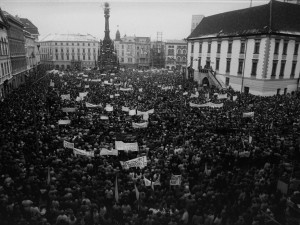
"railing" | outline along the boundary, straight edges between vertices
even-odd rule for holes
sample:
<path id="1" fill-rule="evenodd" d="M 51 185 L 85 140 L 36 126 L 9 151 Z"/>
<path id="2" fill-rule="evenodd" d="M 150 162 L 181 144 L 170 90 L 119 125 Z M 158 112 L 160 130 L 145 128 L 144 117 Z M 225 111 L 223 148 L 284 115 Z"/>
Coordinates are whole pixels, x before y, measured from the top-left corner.
<path id="1" fill-rule="evenodd" d="M 199 72 L 202 73 L 206 73 L 211 81 L 218 87 L 221 89 L 225 89 L 226 87 L 226 85 L 218 79 L 216 77 L 213 73 L 215 73 L 212 70 L 208 69 L 200 69 Z"/>

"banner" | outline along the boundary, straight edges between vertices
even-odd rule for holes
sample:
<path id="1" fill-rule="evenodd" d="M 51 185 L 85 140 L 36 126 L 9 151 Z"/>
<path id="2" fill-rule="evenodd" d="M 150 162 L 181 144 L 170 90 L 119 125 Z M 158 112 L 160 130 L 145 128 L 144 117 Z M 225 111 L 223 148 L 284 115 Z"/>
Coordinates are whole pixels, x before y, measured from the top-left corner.
<path id="1" fill-rule="evenodd" d="M 150 187 L 152 183 L 151 181 L 144 177 L 145 186 L 148 187 Z"/>
<path id="2" fill-rule="evenodd" d="M 81 83 L 77 85 L 75 86 L 79 88 L 81 87 Z"/>
<path id="3" fill-rule="evenodd" d="M 115 149 L 121 151 L 138 151 L 138 143 L 136 142 L 130 143 L 126 143 L 122 141 L 115 141 Z"/>
<path id="4" fill-rule="evenodd" d="M 143 88 L 139 88 L 139 92 L 143 92 Z"/>
<path id="5" fill-rule="evenodd" d="M 254 112 L 246 112 L 248 113 L 243 113 L 243 117 L 245 118 L 250 117 L 254 117 Z"/>
<path id="6" fill-rule="evenodd" d="M 109 105 L 106 105 L 105 110 L 108 112 L 112 112 L 113 110 L 113 106 Z"/>
<path id="7" fill-rule="evenodd" d="M 107 116 L 101 115 L 100 118 L 102 120 L 108 120 L 110 118 Z"/>
<path id="8" fill-rule="evenodd" d="M 50 83 L 50 87 L 54 87 L 55 85 L 53 81 L 51 79 Z"/>
<path id="9" fill-rule="evenodd" d="M 77 102 L 82 100 L 82 98 L 78 96 L 77 95 L 76 100 Z"/>
<path id="10" fill-rule="evenodd" d="M 181 185 L 181 181 L 182 177 L 181 175 L 172 175 L 170 181 L 170 185 L 174 186 L 177 185 Z"/>
<path id="11" fill-rule="evenodd" d="M 204 104 L 195 104 L 190 102 L 189 105 L 190 103 L 190 107 L 198 107 L 196 108 L 204 107 L 219 108 L 223 107 L 224 104 L 223 103 L 217 104 L 209 102 Z"/>
<path id="12" fill-rule="evenodd" d="M 71 123 L 71 120 L 59 120 L 58 123 L 60 125 L 66 125 Z"/>
<path id="13" fill-rule="evenodd" d="M 190 98 L 198 98 L 199 96 L 199 92 L 196 92 L 196 94 L 191 94 Z"/>
<path id="14" fill-rule="evenodd" d="M 85 85 L 85 88 L 88 89 L 89 87 L 89 85 Z"/>
<path id="15" fill-rule="evenodd" d="M 74 148 L 73 147 L 73 152 L 75 156 L 80 155 L 90 157 L 94 157 L 94 152 L 89 152 L 87 151 Z"/>
<path id="16" fill-rule="evenodd" d="M 70 94 L 65 94 L 67 95 L 61 95 L 61 99 L 64 100 L 70 100 Z"/>
<path id="17" fill-rule="evenodd" d="M 248 151 L 242 151 L 244 152 L 239 152 L 239 156 L 242 158 L 246 158 L 250 157 L 250 152 Z"/>
<path id="18" fill-rule="evenodd" d="M 233 101 L 236 101 L 237 97 L 238 96 L 231 96 L 233 97 Z"/>
<path id="19" fill-rule="evenodd" d="M 154 109 L 150 109 L 152 110 L 148 110 L 147 113 L 149 114 L 153 114 L 154 113 Z"/>
<path id="20" fill-rule="evenodd" d="M 114 156 L 118 156 L 118 150 L 114 149 L 113 150 L 109 150 L 105 148 L 102 148 L 100 152 L 100 156 L 106 156 L 104 155 Z"/>
<path id="21" fill-rule="evenodd" d="M 143 120 L 148 121 L 149 119 L 149 114 L 147 113 L 145 114 L 143 114 Z"/>
<path id="22" fill-rule="evenodd" d="M 121 95 L 117 93 L 116 95 L 115 93 L 115 97 L 119 97 Z"/>
<path id="23" fill-rule="evenodd" d="M 74 149 L 74 143 L 71 143 L 64 140 L 63 143 L 63 147 L 66 148 Z"/>
<path id="24" fill-rule="evenodd" d="M 129 112 L 131 110 L 127 107 L 122 106 L 122 111 L 127 112 Z"/>
<path id="25" fill-rule="evenodd" d="M 227 99 L 227 93 L 225 94 L 219 94 L 217 95 L 218 99 Z"/>
<path id="26" fill-rule="evenodd" d="M 134 110 L 129 110 L 129 115 L 131 116 L 136 115 L 136 109 L 132 109 Z"/>
<path id="27" fill-rule="evenodd" d="M 72 112 L 76 112 L 76 108 L 62 108 L 62 111 L 67 113 Z"/>
<path id="28" fill-rule="evenodd" d="M 87 102 L 85 103 L 87 108 L 91 108 L 102 107 L 102 105 L 101 104 L 95 105 Z"/>
<path id="29" fill-rule="evenodd" d="M 184 92 L 183 95 L 187 95 L 188 93 L 189 92 Z"/>
<path id="30" fill-rule="evenodd" d="M 132 91 L 132 88 L 122 88 L 121 86 L 120 91 Z"/>
<path id="31" fill-rule="evenodd" d="M 110 95 L 111 100 L 113 97 L 114 99 L 114 95 Z"/>
<path id="32" fill-rule="evenodd" d="M 79 97 L 83 98 L 82 99 L 87 96 L 88 92 L 80 92 L 79 95 Z"/>
<path id="33" fill-rule="evenodd" d="M 124 161 L 120 161 L 120 163 L 123 169 L 128 169 L 132 167 L 136 167 L 136 168 L 138 167 L 142 169 L 143 168 L 147 166 L 147 160 L 146 156 L 141 156 L 143 157 L 139 157 L 128 161 L 122 162 Z"/>
<path id="34" fill-rule="evenodd" d="M 92 79 L 89 81 L 94 82 L 101 82 L 101 79 Z"/>
<path id="35" fill-rule="evenodd" d="M 105 85 L 112 85 L 114 84 L 110 83 L 106 80 L 104 82 Z"/>
<path id="36" fill-rule="evenodd" d="M 133 121 L 132 126 L 134 128 L 147 128 L 148 126 L 148 122 L 140 123 L 134 123 Z"/>

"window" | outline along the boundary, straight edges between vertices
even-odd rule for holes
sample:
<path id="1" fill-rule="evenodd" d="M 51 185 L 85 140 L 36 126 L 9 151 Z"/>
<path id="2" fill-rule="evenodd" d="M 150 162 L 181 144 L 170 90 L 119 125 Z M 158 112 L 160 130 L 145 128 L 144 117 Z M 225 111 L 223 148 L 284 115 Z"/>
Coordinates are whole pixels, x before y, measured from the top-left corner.
<path id="1" fill-rule="evenodd" d="M 63 43 L 60 44 L 63 45 Z"/>
<path id="2" fill-rule="evenodd" d="M 283 77 L 284 75 L 285 66 L 286 62 L 285 60 L 282 60 L 281 63 L 280 73 L 279 76 Z"/>
<path id="3" fill-rule="evenodd" d="M 178 56 L 177 58 L 177 62 L 180 62 L 181 61 L 181 57 Z"/>
<path id="4" fill-rule="evenodd" d="M 208 43 L 208 53 L 212 52 L 211 51 L 211 43 Z"/>
<path id="5" fill-rule="evenodd" d="M 194 51 L 194 45 L 192 43 L 191 48 L 191 53 L 195 52 Z"/>
<path id="6" fill-rule="evenodd" d="M 201 57 L 199 57 L 198 60 L 198 69 L 200 72 L 201 66 Z"/>
<path id="7" fill-rule="evenodd" d="M 217 47 L 217 53 L 220 53 L 221 51 L 221 43 L 218 42 Z"/>
<path id="8" fill-rule="evenodd" d="M 183 50 L 183 54 L 186 54 L 186 50 Z"/>
<path id="9" fill-rule="evenodd" d="M 249 94 L 249 92 L 250 88 L 248 87 L 244 87 L 244 92 L 245 94 Z"/>
<path id="10" fill-rule="evenodd" d="M 240 47 L 240 54 L 244 54 L 245 52 L 245 43 L 246 42 L 242 41 Z"/>
<path id="11" fill-rule="evenodd" d="M 91 60 L 91 58 L 89 54 L 88 56 L 88 60 Z"/>
<path id="12" fill-rule="evenodd" d="M 72 46 L 74 46 L 74 43 L 72 43 Z"/>
<path id="13" fill-rule="evenodd" d="M 128 62 L 131 63 L 132 63 L 132 58 L 128 58 Z"/>
<path id="14" fill-rule="evenodd" d="M 242 74 L 243 72 L 244 59 L 239 59 L 238 70 L 238 74 Z"/>
<path id="15" fill-rule="evenodd" d="M 271 76 L 276 76 L 276 73 L 278 61 L 277 60 L 273 60 L 272 71 Z"/>
<path id="16" fill-rule="evenodd" d="M 257 67 L 258 61 L 257 59 L 253 59 L 252 62 L 252 67 L 251 74 L 252 76 L 256 76 L 257 71 Z"/>
<path id="17" fill-rule="evenodd" d="M 56 54 L 58 51 L 58 49 L 55 49 Z"/>
<path id="18" fill-rule="evenodd" d="M 298 55 L 299 43 L 295 43 L 294 54 L 294 55 Z"/>
<path id="19" fill-rule="evenodd" d="M 62 47 L 61 52 L 63 52 L 63 48 Z"/>
<path id="20" fill-rule="evenodd" d="M 121 58 L 121 62 L 124 62 L 124 58 Z"/>
<path id="21" fill-rule="evenodd" d="M 79 48 L 77 49 L 78 53 L 80 53 L 80 49 Z"/>
<path id="22" fill-rule="evenodd" d="M 260 40 L 255 40 L 254 50 L 254 54 L 259 54 L 260 42 Z"/>
<path id="23" fill-rule="evenodd" d="M 90 43 L 88 43 L 88 46 L 90 46 Z"/>
<path id="24" fill-rule="evenodd" d="M 232 53 L 232 42 L 229 42 L 228 45 L 228 53 Z"/>
<path id="25" fill-rule="evenodd" d="M 79 43 L 77 43 L 77 46 L 79 46 Z"/>
<path id="26" fill-rule="evenodd" d="M 65 55 L 67 56 L 67 60 L 69 60 L 69 54 Z"/>
<path id="27" fill-rule="evenodd" d="M 57 45 L 57 43 L 54 44 Z"/>
<path id="28" fill-rule="evenodd" d="M 64 54 L 62 52 L 61 57 L 61 59 L 64 60 Z"/>
<path id="29" fill-rule="evenodd" d="M 85 55 L 83 55 L 83 60 L 85 60 Z"/>
<path id="30" fill-rule="evenodd" d="M 181 49 L 178 49 L 177 52 L 177 54 L 181 54 Z"/>
<path id="31" fill-rule="evenodd" d="M 85 43 L 82 43 L 83 46 L 85 46 Z"/>
<path id="32" fill-rule="evenodd" d="M 229 86 L 230 80 L 230 78 L 228 77 L 226 77 L 225 85 L 228 86 Z"/>
<path id="33" fill-rule="evenodd" d="M 68 43 L 65 44 L 68 46 Z"/>
<path id="34" fill-rule="evenodd" d="M 72 55 L 72 59 L 74 62 L 75 58 L 74 60 L 74 55 Z"/>
<path id="35" fill-rule="evenodd" d="M 284 42 L 283 51 L 283 55 L 286 55 L 287 53 L 288 42 L 286 41 Z"/>
<path id="36" fill-rule="evenodd" d="M 291 77 L 294 77 L 295 75 L 295 71 L 297 63 L 297 61 L 293 61 L 292 66 L 291 73 Z"/>
<path id="37" fill-rule="evenodd" d="M 182 59 L 183 62 L 186 62 L 186 57 L 183 56 Z"/>
<path id="38" fill-rule="evenodd" d="M 202 53 L 202 43 L 199 43 L 199 53 Z"/>
<path id="39" fill-rule="evenodd" d="M 226 72 L 230 72 L 231 59 L 229 58 L 227 58 L 226 67 Z"/>
<path id="40" fill-rule="evenodd" d="M 168 49 L 168 55 L 174 55 L 174 49 Z"/>
<path id="41" fill-rule="evenodd" d="M 278 55 L 279 51 L 279 48 L 280 40 L 276 40 L 275 45 L 274 54 Z"/>
<path id="42" fill-rule="evenodd" d="M 58 54 L 56 54 L 56 60 L 58 60 Z"/>
<path id="43" fill-rule="evenodd" d="M 80 55 L 78 55 L 78 61 L 80 61 Z"/>
<path id="44" fill-rule="evenodd" d="M 220 58 L 216 58 L 216 70 L 219 70 Z"/>

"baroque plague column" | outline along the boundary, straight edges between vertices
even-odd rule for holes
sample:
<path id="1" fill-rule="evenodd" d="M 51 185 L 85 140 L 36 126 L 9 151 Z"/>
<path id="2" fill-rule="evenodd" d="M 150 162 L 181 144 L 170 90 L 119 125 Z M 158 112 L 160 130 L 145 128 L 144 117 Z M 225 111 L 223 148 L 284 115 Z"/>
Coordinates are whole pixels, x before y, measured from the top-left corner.
<path id="1" fill-rule="evenodd" d="M 105 34 L 104 41 L 100 40 L 100 52 L 98 61 L 99 67 L 100 72 L 117 72 L 119 68 L 118 62 L 117 55 L 114 49 L 114 45 L 112 40 L 110 38 L 109 23 L 110 11 L 109 4 L 105 3 L 104 11 L 105 23 Z"/>

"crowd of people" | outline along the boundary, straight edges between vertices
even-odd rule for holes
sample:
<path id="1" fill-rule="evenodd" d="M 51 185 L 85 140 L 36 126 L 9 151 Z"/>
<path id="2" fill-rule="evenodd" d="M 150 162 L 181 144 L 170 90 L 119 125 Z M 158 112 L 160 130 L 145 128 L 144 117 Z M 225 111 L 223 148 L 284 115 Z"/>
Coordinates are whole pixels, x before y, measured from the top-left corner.
<path id="1" fill-rule="evenodd" d="M 300 190 L 297 182 L 300 177 L 299 169 L 300 97 L 297 93 L 264 97 L 235 92 L 231 89 L 219 90 L 213 87 L 203 87 L 177 73 L 170 74 L 157 72 L 125 70 L 115 74 L 100 74 L 92 70 L 85 74 L 77 72 L 51 73 L 40 70 L 0 103 L 0 224 L 7 225 L 15 224 L 54 225 L 179 225 L 183 224 L 196 225 L 236 225 L 297 224 L 297 207 L 300 202 Z M 117 151 L 119 155 L 101 155 L 101 151 L 115 151 L 115 141 L 138 144 L 138 151 Z M 146 156 L 146 166 L 125 168 L 119 163 Z M 74 144 L 74 148 L 93 155 L 74 155 L 74 149 L 64 145 L 64 141 Z M 146 116 L 130 114 L 125 108 L 144 112 L 154 110 Z M 171 185 L 170 181 L 174 175 L 181 178 L 178 183 Z M 219 107 L 200 107 L 209 101 Z M 146 127 L 134 128 L 132 123 L 145 124 Z M 64 112 L 62 108 L 75 108 L 75 112 Z M 59 124 L 58 120 L 71 121 L 66 124 Z M 79 93 L 86 93 L 85 97 L 79 97 Z M 63 95 L 69 95 L 70 99 L 66 98 L 62 99 Z M 94 106 L 87 108 L 87 103 Z M 217 98 L 226 95 L 226 98 Z"/>

